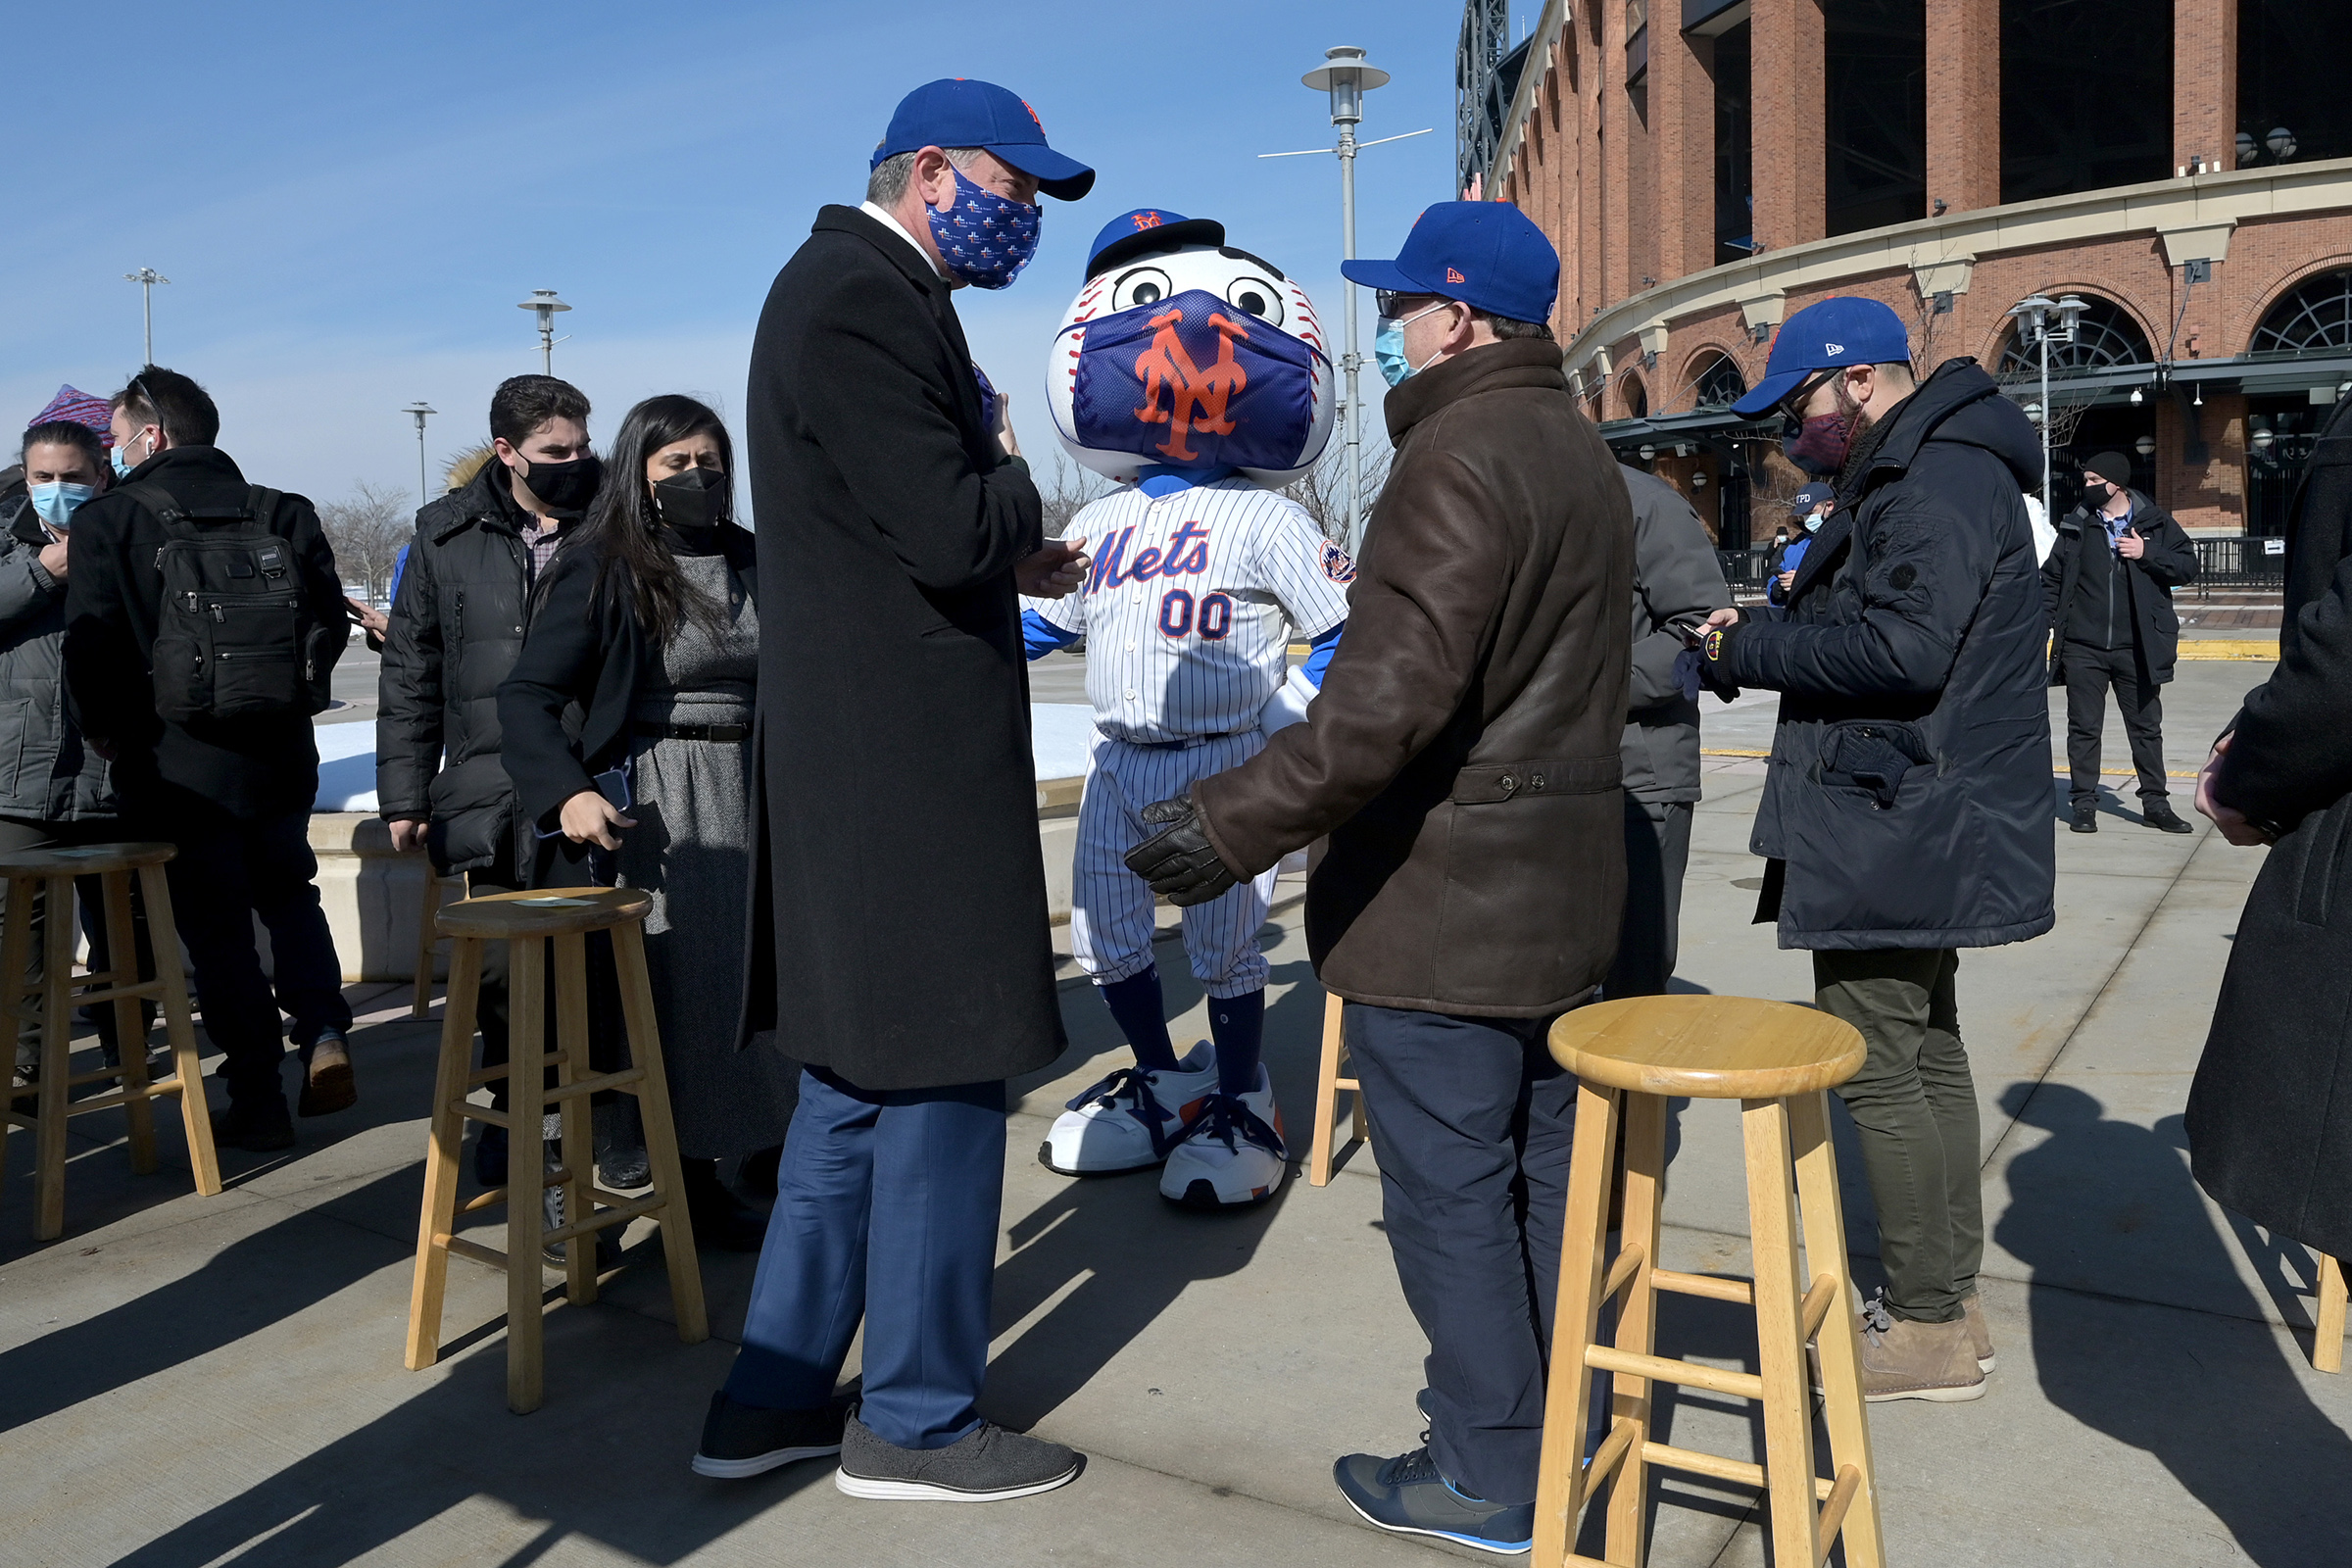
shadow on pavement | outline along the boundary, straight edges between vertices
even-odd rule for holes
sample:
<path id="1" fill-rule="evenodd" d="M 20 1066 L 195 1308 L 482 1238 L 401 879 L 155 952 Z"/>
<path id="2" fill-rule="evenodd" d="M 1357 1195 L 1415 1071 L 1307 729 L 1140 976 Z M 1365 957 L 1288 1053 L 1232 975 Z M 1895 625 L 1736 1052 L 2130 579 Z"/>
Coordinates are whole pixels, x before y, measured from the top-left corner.
<path id="1" fill-rule="evenodd" d="M 2352 1535 L 2352 1439 L 2314 1404 L 2235 1268 L 2181 1157 L 2180 1117 L 2168 1117 L 2152 1129 L 2105 1116 L 2101 1102 L 2070 1085 L 2014 1083 L 2002 1098 L 2005 1110 L 2052 1136 L 2009 1166 L 2010 1206 L 1995 1226 L 1995 1240 L 2035 1273 L 2083 1284 L 2035 1285 L 2030 1296 L 2034 1367 L 2050 1403 L 2095 1430 L 2151 1454 L 2229 1530 L 2249 1560 L 2266 1568 L 2294 1568 L 2331 1559 Z M 2172 1272 L 2195 1276 L 2212 1309 L 2188 1312 L 2134 1299 L 2140 1252 L 2165 1252 Z M 2121 1206 L 2098 1211 L 2080 1177 L 2095 1170 L 2101 1190 L 2126 1197 Z"/>

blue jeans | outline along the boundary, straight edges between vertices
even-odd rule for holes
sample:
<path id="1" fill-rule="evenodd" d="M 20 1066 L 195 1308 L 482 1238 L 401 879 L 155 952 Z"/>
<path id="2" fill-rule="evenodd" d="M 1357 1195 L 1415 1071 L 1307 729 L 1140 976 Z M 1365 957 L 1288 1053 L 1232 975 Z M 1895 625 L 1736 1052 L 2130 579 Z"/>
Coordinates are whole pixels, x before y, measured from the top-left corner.
<path id="1" fill-rule="evenodd" d="M 860 1421 L 878 1437 L 900 1448 L 928 1449 L 950 1446 L 981 1425 L 975 1405 L 986 1372 L 1005 1142 L 1005 1096 L 1003 1082 L 885 1093 L 863 1090 L 825 1070 L 808 1068 L 782 1156 L 775 1203 L 753 1287 L 741 1349 L 725 1390 L 739 1403 L 777 1409 L 814 1409 L 828 1402 L 860 1320 L 865 1325 Z"/>

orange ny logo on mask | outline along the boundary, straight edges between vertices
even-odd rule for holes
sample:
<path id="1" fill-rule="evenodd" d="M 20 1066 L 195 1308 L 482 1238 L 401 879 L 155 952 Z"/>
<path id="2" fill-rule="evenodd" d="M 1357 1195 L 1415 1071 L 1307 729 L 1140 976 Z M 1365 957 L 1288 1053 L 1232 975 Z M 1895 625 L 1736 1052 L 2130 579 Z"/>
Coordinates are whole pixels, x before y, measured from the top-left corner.
<path id="1" fill-rule="evenodd" d="M 1154 337 L 1135 362 L 1135 373 L 1143 385 L 1143 405 L 1134 411 L 1135 417 L 1146 424 L 1169 424 L 1169 438 L 1155 449 L 1174 463 L 1197 463 L 1198 455 L 1185 443 L 1188 433 L 1230 435 L 1236 427 L 1226 415 L 1229 399 L 1248 385 L 1248 373 L 1235 359 L 1234 343 L 1250 337 L 1246 327 L 1222 313 L 1211 313 L 1207 323 L 1217 335 L 1217 358 L 1205 370 L 1197 366 L 1176 332 L 1185 313 L 1179 308 L 1150 318 Z M 1161 407 L 1164 388 L 1168 407 Z"/>

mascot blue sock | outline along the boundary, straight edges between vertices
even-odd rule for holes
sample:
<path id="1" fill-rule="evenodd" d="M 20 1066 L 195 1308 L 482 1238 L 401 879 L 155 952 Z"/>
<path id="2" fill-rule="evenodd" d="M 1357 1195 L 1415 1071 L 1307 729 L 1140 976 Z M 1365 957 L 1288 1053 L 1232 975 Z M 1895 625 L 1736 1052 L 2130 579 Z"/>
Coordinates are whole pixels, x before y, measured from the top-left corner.
<path id="1" fill-rule="evenodd" d="M 1155 963 L 1123 980 L 1098 987 L 1134 1052 L 1139 1066 L 1148 1072 L 1173 1071 L 1178 1064 L 1164 1015 L 1162 990 Z"/>
<path id="2" fill-rule="evenodd" d="M 1261 1053 L 1265 993 L 1261 989 L 1230 998 L 1209 998 L 1208 1004 L 1221 1094 L 1237 1097 L 1255 1088 Z"/>

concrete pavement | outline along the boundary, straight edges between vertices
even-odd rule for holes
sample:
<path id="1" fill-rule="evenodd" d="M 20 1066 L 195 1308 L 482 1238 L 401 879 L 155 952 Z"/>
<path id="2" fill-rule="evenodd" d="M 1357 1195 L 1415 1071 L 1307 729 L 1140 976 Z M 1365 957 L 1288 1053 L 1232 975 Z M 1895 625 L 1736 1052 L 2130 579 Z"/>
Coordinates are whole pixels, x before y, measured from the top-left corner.
<path id="1" fill-rule="evenodd" d="M 503 1407 L 503 1286 L 486 1269 L 454 1263 L 442 1364 L 416 1374 L 399 1365 L 435 1024 L 408 1022 L 399 987 L 355 993 L 369 1019 L 354 1044 L 364 1100 L 353 1112 L 301 1124 L 304 1145 L 282 1156 L 224 1155 L 230 1191 L 197 1200 L 170 1130 L 163 1174 L 131 1178 L 110 1114 L 76 1121 L 65 1241 L 30 1245 L 26 1140 L 11 1139 L 0 1205 L 0 1565 L 541 1564 L 1406 1563 L 1464 1554 L 1377 1535 L 1354 1521 L 1328 1482 L 1337 1453 L 1412 1446 L 1422 1341 L 1397 1293 L 1381 1231 L 1375 1150 L 1354 1149 L 1328 1189 L 1294 1184 L 1255 1213 L 1205 1217 L 1161 1205 L 1149 1175 L 1073 1185 L 1034 1162 L 1051 1115 L 1123 1051 L 1101 1004 L 1079 984 L 1063 991 L 1071 1052 L 1014 1088 L 989 1412 L 1087 1450 L 1081 1481 L 1054 1494 L 982 1508 L 871 1505 L 840 1496 L 820 1464 L 731 1484 L 694 1478 L 684 1465 L 740 1326 L 753 1259 L 707 1254 L 713 1339 L 678 1345 L 648 1228 L 597 1307 L 568 1308 L 550 1275 L 547 1405 L 526 1418 Z M 1988 1397 L 1967 1406 L 1882 1405 L 1871 1416 L 1893 1564 L 2332 1564 L 2352 1534 L 2352 1383 L 2308 1368 L 2310 1258 L 2210 1205 L 2188 1179 L 2178 1117 L 2257 853 L 2139 827 L 2127 791 L 2092 837 L 2058 832 L 2060 926 L 2038 942 L 1965 956 L 1960 999 L 1983 1104 L 1989 1243 L 1984 1295 L 2002 1359 Z M 1716 758 L 1693 839 L 1680 983 L 1719 993 L 1806 1000 L 1810 966 L 1747 921 L 1759 865 L 1744 850 L 1762 764 Z M 1746 1218 L 1732 1107 L 1683 1106 L 1667 1209 L 1666 1261 L 1688 1269 L 1742 1269 Z M 1742 1566 L 1766 1561 L 1752 1494 L 1674 1476 L 1655 1485 L 1654 1564 Z M 1269 926 L 1268 1058 L 1301 1150 L 1321 1007 L 1292 909 Z M 2173 770 L 2186 771 L 2262 665 L 2186 664 L 2169 698 Z M 1669 1298 L 1660 1348 L 1753 1369 L 1753 1340 L 1729 1305 Z M 1665 1439 L 1748 1458 L 1762 1439 L 1749 1412 L 1702 1394 L 1665 1408 Z M 1710 750 L 1762 749 L 1771 700 L 1708 713 Z M 1161 956 L 1182 1041 L 1206 1031 L 1175 948 Z M 1858 1175 L 1845 1193 L 1856 1249 L 1876 1245 Z"/>

